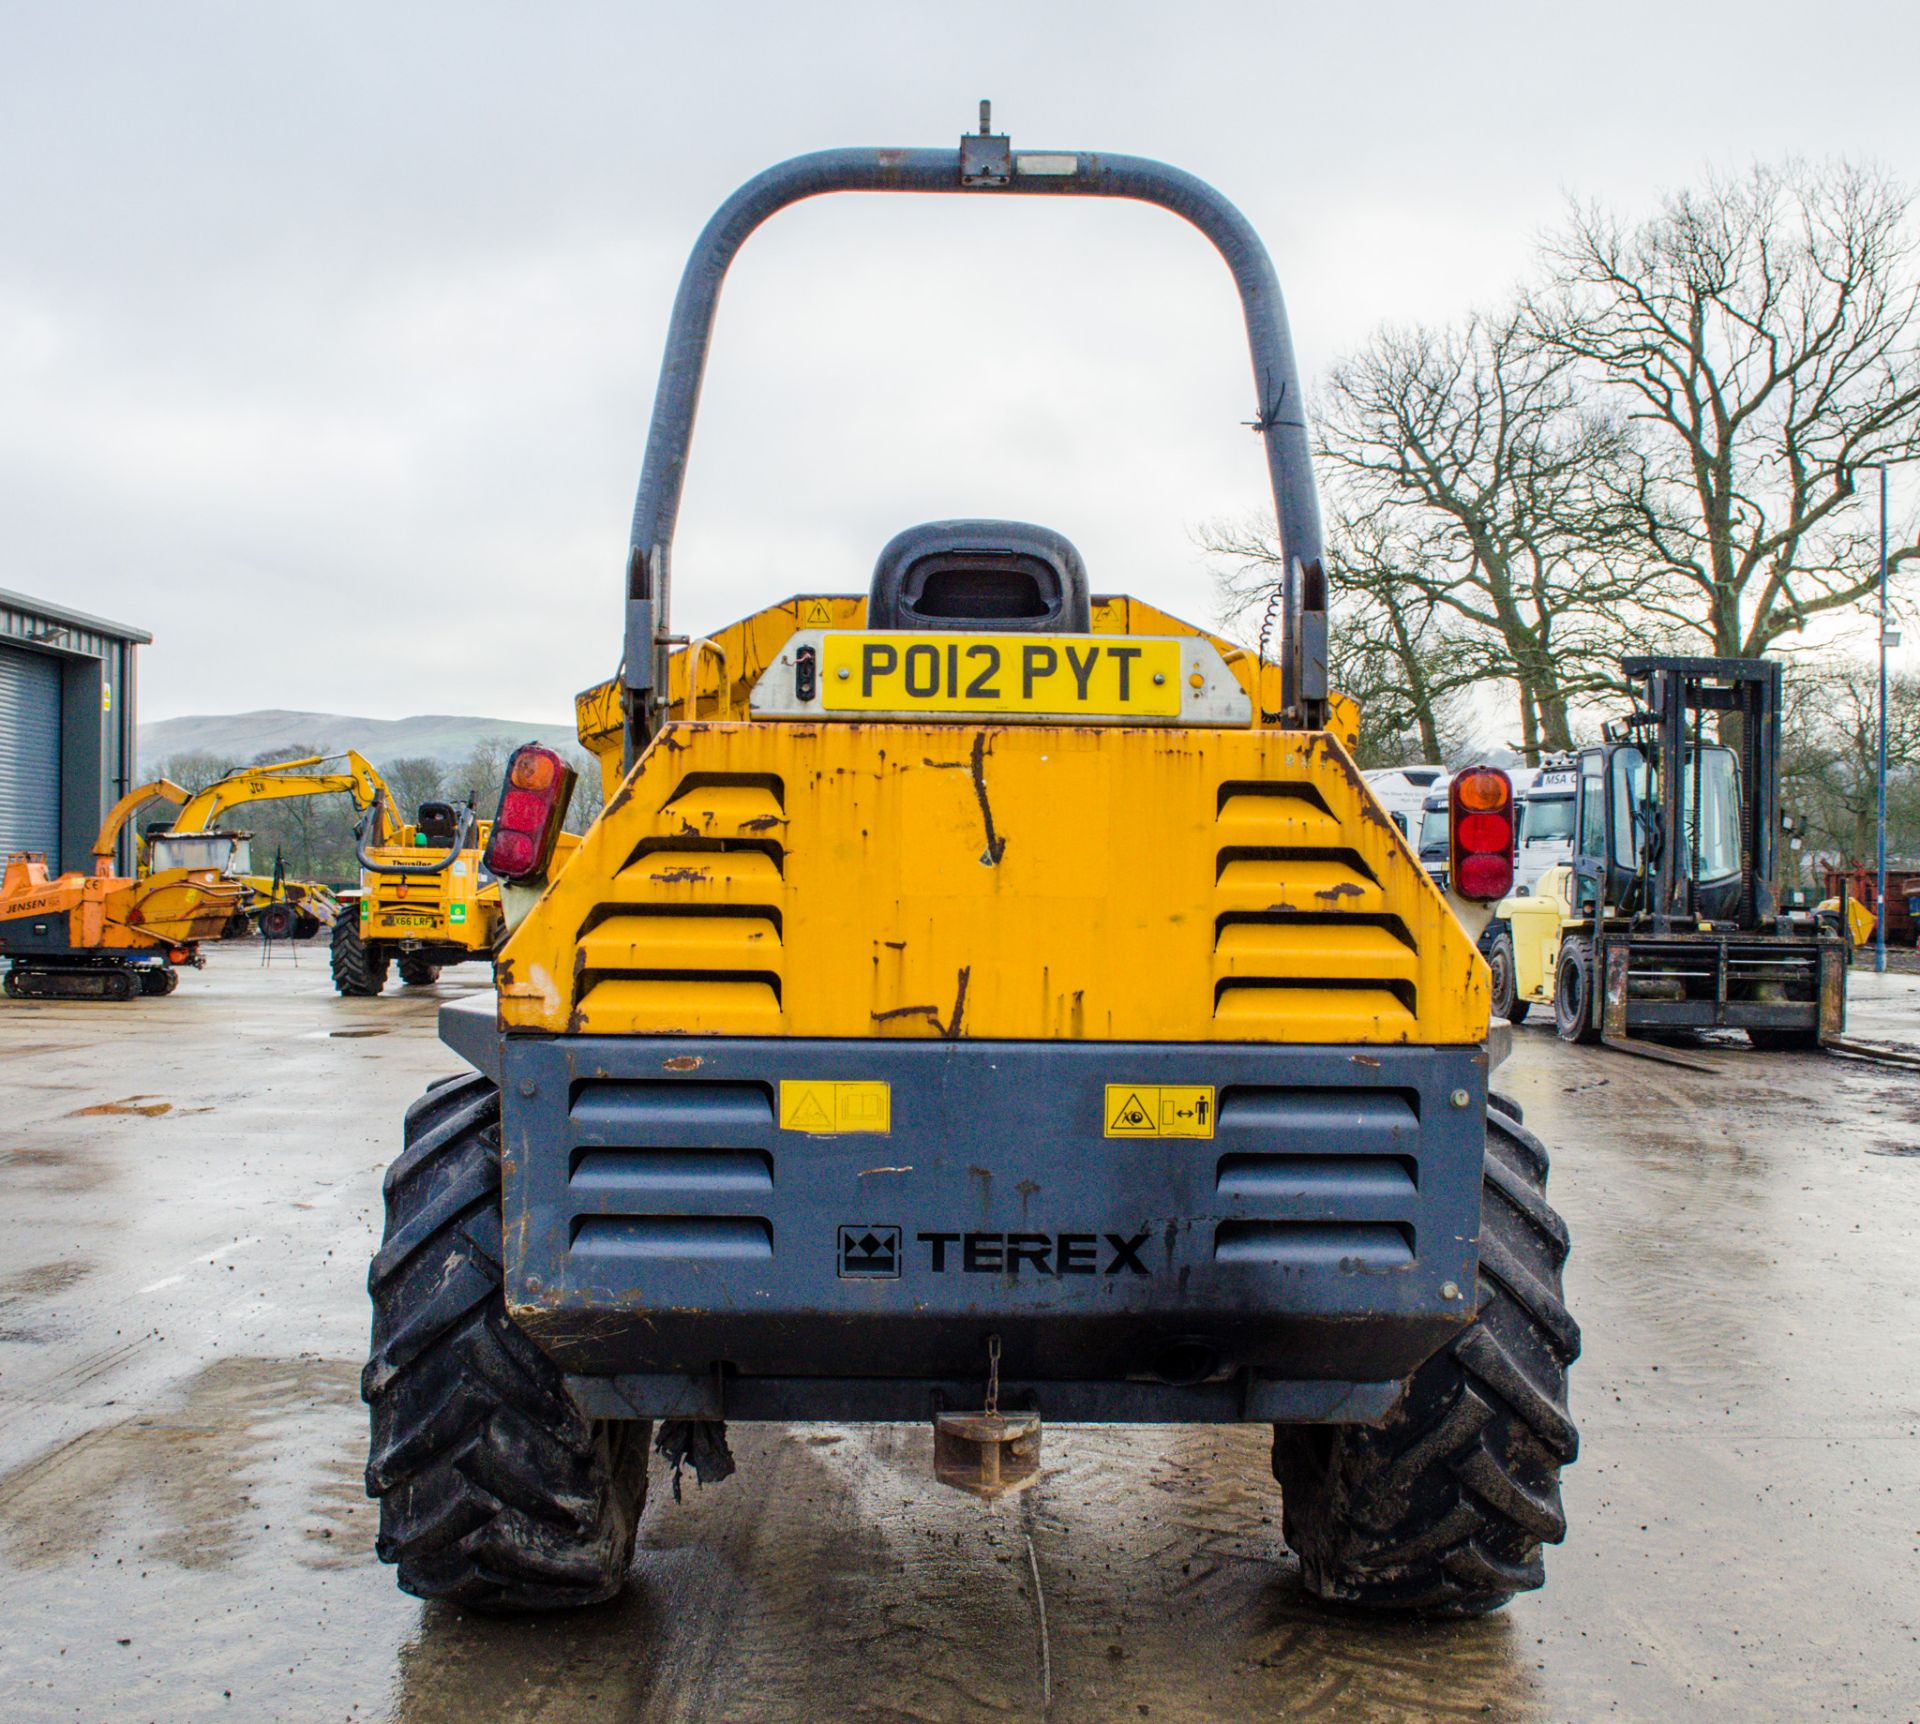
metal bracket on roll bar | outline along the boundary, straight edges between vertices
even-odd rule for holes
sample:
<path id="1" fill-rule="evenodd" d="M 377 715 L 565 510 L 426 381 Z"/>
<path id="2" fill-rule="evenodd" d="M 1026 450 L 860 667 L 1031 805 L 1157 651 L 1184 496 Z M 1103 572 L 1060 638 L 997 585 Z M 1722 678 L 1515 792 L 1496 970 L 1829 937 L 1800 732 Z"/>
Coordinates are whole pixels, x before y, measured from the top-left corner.
<path id="1" fill-rule="evenodd" d="M 471 803 L 462 810 L 460 823 L 446 853 L 436 861 L 414 864 L 377 861 L 369 856 L 367 836 L 370 829 L 377 829 L 383 823 L 379 818 L 384 808 L 384 792 L 377 792 L 374 801 L 355 828 L 356 856 L 364 870 L 385 876 L 424 876 L 445 872 L 461 853 L 471 846 L 477 821 Z"/>

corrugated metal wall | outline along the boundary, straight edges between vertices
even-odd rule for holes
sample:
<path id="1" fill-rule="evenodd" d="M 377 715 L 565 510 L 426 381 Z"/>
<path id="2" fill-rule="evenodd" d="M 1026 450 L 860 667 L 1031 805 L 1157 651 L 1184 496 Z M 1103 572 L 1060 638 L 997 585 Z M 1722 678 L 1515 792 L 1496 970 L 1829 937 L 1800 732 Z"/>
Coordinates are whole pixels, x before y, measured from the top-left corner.
<path id="1" fill-rule="evenodd" d="M 14 847 L 44 850 L 53 868 L 87 869 L 92 841 L 108 808 L 130 787 L 135 769 L 136 648 L 152 639 L 144 632 L 11 592 L 0 591 L 0 851 Z M 55 706 L 56 748 L 50 764 L 45 729 L 49 705 Z M 124 871 L 132 865 L 131 836 L 125 835 L 119 864 Z"/>

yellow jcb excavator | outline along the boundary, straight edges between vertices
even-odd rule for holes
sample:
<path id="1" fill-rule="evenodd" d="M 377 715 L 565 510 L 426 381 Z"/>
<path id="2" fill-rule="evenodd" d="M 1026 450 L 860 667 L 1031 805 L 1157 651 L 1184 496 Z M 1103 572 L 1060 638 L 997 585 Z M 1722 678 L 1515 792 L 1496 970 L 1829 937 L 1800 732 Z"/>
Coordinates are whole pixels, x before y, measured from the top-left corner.
<path id="1" fill-rule="evenodd" d="M 274 938 L 309 937 L 333 921 L 340 906 L 330 891 L 316 882 L 289 879 L 255 871 L 250 849 L 251 833 L 219 826 L 220 818 L 231 809 L 258 802 L 338 794 L 347 795 L 363 816 L 388 800 L 388 788 L 376 768 L 354 749 L 337 756 L 309 756 L 240 769 L 190 795 L 166 784 L 165 799 L 182 804 L 170 826 L 146 833 L 143 871 L 153 875 L 180 868 L 216 867 L 245 884 L 250 894 L 237 919 Z M 345 762 L 339 770 L 313 771 L 334 761 Z M 228 932 L 245 932 L 244 927 L 229 927 Z"/>

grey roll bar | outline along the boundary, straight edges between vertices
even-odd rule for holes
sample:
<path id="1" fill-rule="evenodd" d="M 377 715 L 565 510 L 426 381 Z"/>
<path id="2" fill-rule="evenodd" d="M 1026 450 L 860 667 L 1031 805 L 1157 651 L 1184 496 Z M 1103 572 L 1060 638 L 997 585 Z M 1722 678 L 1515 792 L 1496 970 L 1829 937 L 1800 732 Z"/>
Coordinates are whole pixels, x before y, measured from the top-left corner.
<path id="1" fill-rule="evenodd" d="M 849 148 L 809 153 L 776 165 L 742 185 L 712 216 L 694 246 L 677 291 L 658 384 L 630 535 L 625 643 L 627 765 L 638 757 L 665 702 L 672 545 L 698 402 L 722 285 L 734 258 L 753 231 L 779 210 L 807 198 L 842 191 L 1013 194 L 1120 198 L 1155 204 L 1185 219 L 1210 239 L 1228 265 L 1240 294 L 1258 395 L 1255 428 L 1265 443 L 1283 573 L 1282 707 L 1288 724 L 1318 725 L 1324 721 L 1326 584 L 1322 567 L 1322 532 L 1301 388 L 1282 296 L 1267 250 L 1241 211 L 1209 185 L 1184 171 L 1147 158 L 1090 152 L 1013 150 L 1007 135 L 990 133 L 989 105 L 982 102 L 980 133 L 964 135 L 957 150 Z"/>
<path id="2" fill-rule="evenodd" d="M 458 828 L 445 854 L 436 861 L 414 864 L 375 861 L 368 854 L 368 833 L 380 829 L 379 816 L 386 800 L 384 791 L 378 791 L 368 809 L 355 828 L 356 856 L 365 871 L 387 876 L 421 876 L 443 873 L 471 843 L 476 828 L 476 815 L 470 803 L 463 808 Z"/>

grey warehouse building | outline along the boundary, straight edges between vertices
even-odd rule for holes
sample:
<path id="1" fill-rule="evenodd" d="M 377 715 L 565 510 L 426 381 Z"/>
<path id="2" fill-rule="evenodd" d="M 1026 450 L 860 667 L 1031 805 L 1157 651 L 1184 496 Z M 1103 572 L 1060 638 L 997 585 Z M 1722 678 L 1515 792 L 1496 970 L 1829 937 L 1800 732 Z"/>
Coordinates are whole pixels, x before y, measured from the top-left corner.
<path id="1" fill-rule="evenodd" d="M 136 647 L 152 641 L 149 633 L 0 589 L 0 857 L 24 850 L 45 854 L 50 872 L 89 870 L 92 844 L 108 808 L 130 787 L 135 760 Z M 132 871 L 132 836 L 121 834 L 120 871 Z"/>

